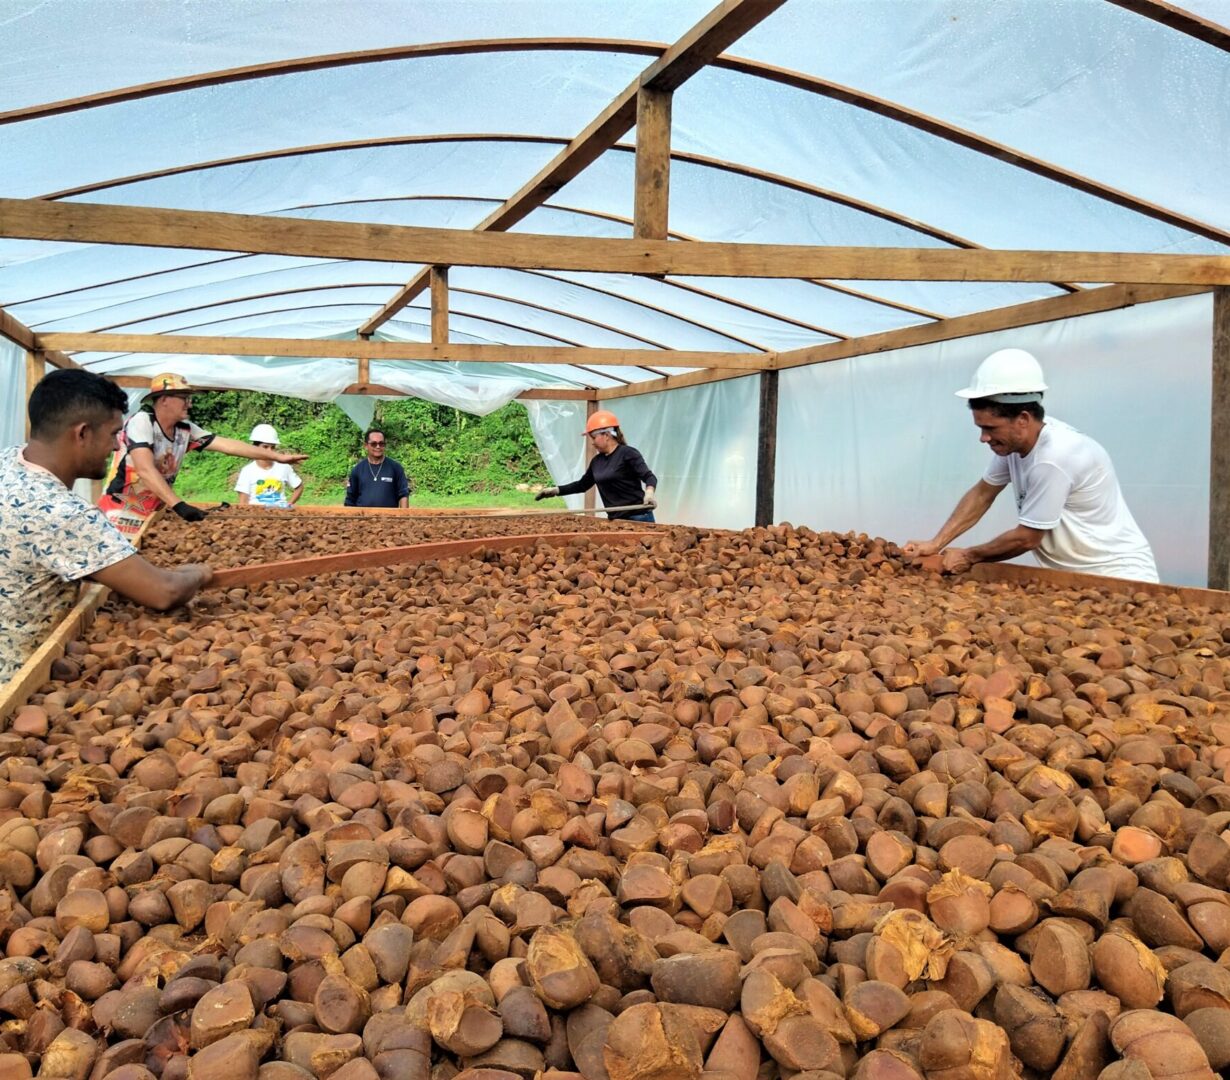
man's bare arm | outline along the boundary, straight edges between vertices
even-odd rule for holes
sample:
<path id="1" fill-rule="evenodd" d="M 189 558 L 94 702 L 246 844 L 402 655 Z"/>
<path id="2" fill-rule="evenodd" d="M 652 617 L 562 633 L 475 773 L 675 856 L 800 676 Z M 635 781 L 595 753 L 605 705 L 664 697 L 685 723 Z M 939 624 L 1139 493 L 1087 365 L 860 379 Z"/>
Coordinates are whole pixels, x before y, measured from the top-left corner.
<path id="1" fill-rule="evenodd" d="M 90 576 L 91 579 L 136 602 L 160 611 L 164 611 L 185 603 L 213 578 L 213 570 L 205 564 L 189 564 L 173 569 L 166 569 L 156 566 L 138 554 L 129 557 Z"/>
<path id="2" fill-rule="evenodd" d="M 943 526 L 930 541 L 910 541 L 902 548 L 907 557 L 920 557 L 934 554 L 942 550 L 980 521 L 1002 490 L 1002 486 L 992 485 L 981 479 L 964 494 Z"/>
<path id="3" fill-rule="evenodd" d="M 1007 560 L 1037 549 L 1046 535 L 1046 531 L 1020 524 L 985 543 L 968 548 L 948 548 L 943 553 L 943 568 L 947 573 L 960 573 L 969 569 L 974 563 Z"/>

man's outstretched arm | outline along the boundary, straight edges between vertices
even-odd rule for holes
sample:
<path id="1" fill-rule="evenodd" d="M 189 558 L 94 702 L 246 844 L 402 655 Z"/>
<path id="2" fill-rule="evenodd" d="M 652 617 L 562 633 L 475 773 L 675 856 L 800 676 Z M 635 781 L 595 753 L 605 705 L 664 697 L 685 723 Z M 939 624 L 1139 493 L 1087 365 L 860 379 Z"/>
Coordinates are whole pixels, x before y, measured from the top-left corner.
<path id="1" fill-rule="evenodd" d="M 93 580 L 134 601 L 159 611 L 165 611 L 187 602 L 206 584 L 212 579 L 213 570 L 205 564 L 189 564 L 171 570 L 156 566 L 137 553 L 88 576 Z"/>
<path id="2" fill-rule="evenodd" d="M 907 557 L 914 558 L 937 554 L 980 521 L 1004 487 L 996 486 L 981 479 L 964 494 L 951 514 L 934 538 L 928 541 L 908 541 L 902 550 Z"/>

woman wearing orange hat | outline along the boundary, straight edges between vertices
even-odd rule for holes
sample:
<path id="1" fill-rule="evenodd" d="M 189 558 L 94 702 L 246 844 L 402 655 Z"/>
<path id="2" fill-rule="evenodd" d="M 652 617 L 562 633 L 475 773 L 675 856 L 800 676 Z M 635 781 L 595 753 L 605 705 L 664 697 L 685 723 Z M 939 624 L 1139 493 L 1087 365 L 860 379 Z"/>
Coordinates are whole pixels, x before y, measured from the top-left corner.
<path id="1" fill-rule="evenodd" d="M 639 451 L 627 444 L 615 415 L 606 411 L 597 411 L 588 418 L 584 434 L 592 440 L 596 453 L 580 480 L 545 489 L 535 496 L 536 500 L 584 492 L 596 485 L 604 507 L 647 505 L 650 509 L 640 511 L 608 512 L 607 518 L 647 522 L 656 521 L 652 509 L 657 505 L 656 494 L 657 477 L 649 468 Z"/>
<path id="2" fill-rule="evenodd" d="M 166 373 L 154 376 L 145 400 L 152 405 L 151 411 L 139 411 L 125 423 L 98 508 L 125 534 L 137 533 L 145 520 L 165 503 L 182 519 L 193 522 L 203 520 L 205 512 L 177 498 L 172 487 L 188 450 L 212 450 L 254 460 L 269 459 L 291 465 L 306 459 L 306 455 L 264 450 L 238 440 L 218 437 L 190 422 L 188 416 L 194 390 L 180 374 Z"/>

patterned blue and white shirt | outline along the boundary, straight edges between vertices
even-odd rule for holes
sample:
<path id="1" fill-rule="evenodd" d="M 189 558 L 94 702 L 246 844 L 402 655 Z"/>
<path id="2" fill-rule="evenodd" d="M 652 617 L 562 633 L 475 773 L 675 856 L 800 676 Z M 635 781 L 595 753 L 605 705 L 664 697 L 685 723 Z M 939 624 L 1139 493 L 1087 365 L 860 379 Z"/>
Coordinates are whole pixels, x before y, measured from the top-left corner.
<path id="1" fill-rule="evenodd" d="M 10 680 L 48 634 L 59 617 L 76 601 L 78 581 L 134 555 L 136 550 L 97 509 L 72 492 L 52 472 L 25 460 L 21 447 L 0 450 L 0 684 Z"/>

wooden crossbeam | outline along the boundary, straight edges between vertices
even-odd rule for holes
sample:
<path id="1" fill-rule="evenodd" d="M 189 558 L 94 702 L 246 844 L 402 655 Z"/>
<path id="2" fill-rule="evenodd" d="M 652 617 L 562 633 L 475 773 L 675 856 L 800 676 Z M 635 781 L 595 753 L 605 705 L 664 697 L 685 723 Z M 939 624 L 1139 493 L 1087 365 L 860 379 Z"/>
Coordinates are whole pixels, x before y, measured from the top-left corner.
<path id="1" fill-rule="evenodd" d="M 670 367 L 713 367 L 755 371 L 771 364 L 771 354 L 766 353 L 567 347 L 484 345 L 460 343 L 438 344 L 410 342 L 205 336 L 195 335 L 105 333 L 50 333 L 37 335 L 38 345 L 74 352 L 204 355 L 276 356 L 307 358 L 334 358 L 380 360 L 414 360 L 487 363 L 530 363 L 544 365 L 565 365 L 585 362 L 606 366 L 636 366 L 646 363 Z"/>
<path id="2" fill-rule="evenodd" d="M 1115 285 L 1069 294 L 944 320 L 807 348 L 776 353 L 768 370 L 776 370 L 827 362 L 1027 326 L 1123 308 L 1137 304 L 1198 294 L 1209 290 L 1194 287 Z M 625 388 L 606 388 L 597 391 L 597 399 L 602 401 L 699 385 L 740 376 L 747 373 L 727 371 L 697 371 L 640 382 Z"/>
<path id="3" fill-rule="evenodd" d="M 38 351 L 40 347 L 37 342 L 35 332 L 11 314 L 0 307 L 0 337 L 10 341 L 28 351 Z M 59 368 L 79 366 L 71 358 L 53 350 L 42 350 L 44 354 L 42 359 L 53 366 Z"/>
<path id="4" fill-rule="evenodd" d="M 679 86 L 784 3 L 784 0 L 724 0 L 657 58 L 634 80 L 575 138 L 523 186 L 476 227 L 476 231 L 503 231 L 512 227 L 568 183 L 630 130 L 636 120 L 638 96 L 641 88 L 668 94 Z M 428 284 L 429 272 L 425 268 L 359 329 L 360 335 L 370 335 L 417 296 Z"/>
<path id="5" fill-rule="evenodd" d="M 591 401 L 595 390 L 578 386 L 577 388 L 534 388 L 523 391 L 517 395 L 517 400 L 566 400 Z M 341 392 L 346 395 L 401 397 L 413 396 L 401 390 L 384 385 L 364 382 L 350 384 Z M 147 376 L 106 374 L 109 380 L 124 388 L 145 388 L 150 384 Z M 194 379 L 194 385 L 200 390 L 232 390 L 233 386 L 211 386 L 206 382 Z M 359 364 L 367 362 L 360 359 Z"/>
<path id="6" fill-rule="evenodd" d="M 0 237 L 250 252 L 268 254 L 415 263 L 723 277 L 1026 282 L 1071 281 L 1214 286 L 1230 283 L 1230 256 L 1068 251 L 1021 251 L 809 246 L 665 241 L 505 233 L 324 221 L 127 206 L 0 199 Z"/>

